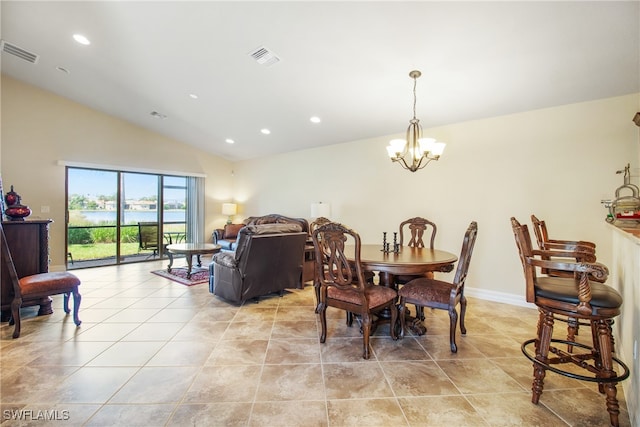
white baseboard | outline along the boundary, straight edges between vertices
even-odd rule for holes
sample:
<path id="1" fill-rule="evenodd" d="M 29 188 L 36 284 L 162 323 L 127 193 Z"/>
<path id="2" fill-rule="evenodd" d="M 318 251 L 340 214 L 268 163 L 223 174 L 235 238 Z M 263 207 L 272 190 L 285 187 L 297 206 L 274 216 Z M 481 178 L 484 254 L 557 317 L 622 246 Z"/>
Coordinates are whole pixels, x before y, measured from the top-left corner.
<path id="1" fill-rule="evenodd" d="M 501 292 L 482 289 L 469 287 L 465 287 L 465 296 L 473 297 L 485 300 L 509 304 L 511 305 L 529 308 L 536 308 L 535 304 L 527 303 L 524 296 Z"/>

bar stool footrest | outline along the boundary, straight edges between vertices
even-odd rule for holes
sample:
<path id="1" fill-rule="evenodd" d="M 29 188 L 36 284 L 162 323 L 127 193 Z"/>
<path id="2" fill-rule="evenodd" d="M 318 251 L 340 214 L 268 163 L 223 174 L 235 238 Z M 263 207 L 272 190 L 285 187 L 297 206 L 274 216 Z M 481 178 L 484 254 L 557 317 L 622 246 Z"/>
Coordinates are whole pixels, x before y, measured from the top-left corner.
<path id="1" fill-rule="evenodd" d="M 612 357 L 613 362 L 623 369 L 624 373 L 613 377 L 606 378 L 594 376 L 587 376 L 581 375 L 555 367 L 551 364 L 545 363 L 535 358 L 535 354 L 530 353 L 527 347 L 534 343 L 535 346 L 536 338 L 525 341 L 522 345 L 521 348 L 522 353 L 531 361 L 536 364 L 541 366 L 545 369 L 570 378 L 584 381 L 600 383 L 618 383 L 628 378 L 630 374 L 630 371 L 627 365 L 617 357 L 613 356 Z M 557 343 L 574 346 L 593 351 L 595 349 L 590 346 L 572 341 L 556 339 L 552 339 L 550 343 Z M 561 362 L 559 363 L 571 363 L 586 370 L 587 369 L 571 361 Z M 570 355 L 574 353 L 566 353 Z"/>

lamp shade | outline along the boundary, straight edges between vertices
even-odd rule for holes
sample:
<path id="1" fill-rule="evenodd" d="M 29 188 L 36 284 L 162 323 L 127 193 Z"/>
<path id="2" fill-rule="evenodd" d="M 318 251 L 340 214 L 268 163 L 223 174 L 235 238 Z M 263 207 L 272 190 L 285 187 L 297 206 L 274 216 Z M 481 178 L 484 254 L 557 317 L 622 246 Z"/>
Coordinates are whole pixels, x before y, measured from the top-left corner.
<path id="1" fill-rule="evenodd" d="M 237 205 L 233 203 L 223 203 L 222 208 L 222 214 L 227 215 L 235 215 L 237 212 Z"/>
<path id="2" fill-rule="evenodd" d="M 311 218 L 317 218 L 322 217 L 329 218 L 331 215 L 331 205 L 327 203 L 324 203 L 320 202 L 318 203 L 312 203 L 311 206 Z"/>

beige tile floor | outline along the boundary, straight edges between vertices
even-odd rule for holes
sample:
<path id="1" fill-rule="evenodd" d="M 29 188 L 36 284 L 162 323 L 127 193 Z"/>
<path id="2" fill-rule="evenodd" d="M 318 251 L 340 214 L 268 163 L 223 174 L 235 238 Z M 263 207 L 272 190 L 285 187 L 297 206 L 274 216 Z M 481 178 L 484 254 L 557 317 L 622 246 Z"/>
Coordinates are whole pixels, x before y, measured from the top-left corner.
<path id="1" fill-rule="evenodd" d="M 343 312 L 329 310 L 330 325 L 326 344 L 319 343 L 319 323 L 314 311 L 314 294 L 311 286 L 237 307 L 209 294 L 207 284 L 186 287 L 148 273 L 163 266 L 158 262 L 73 271 L 82 278 L 81 328 L 77 328 L 61 308 L 61 297 L 54 297 L 54 315 L 36 317 L 34 309 L 25 309 L 21 338 L 11 340 L 12 328 L 5 323 L 0 328 L 2 426 L 84 425 L 89 426 L 520 426 L 608 426 L 605 400 L 594 385 L 548 373 L 540 405 L 530 403 L 531 363 L 521 354 L 520 343 L 534 334 L 537 317 L 535 310 L 469 298 L 466 337 L 458 337 L 458 354 L 449 353 L 447 312 L 426 310 L 428 334 L 420 337 L 408 336 L 395 342 L 388 337 L 388 326 L 381 326 L 372 338 L 372 357 L 367 362 L 361 358 L 361 339 L 357 326 L 347 328 Z M 621 426 L 630 426 L 621 386 Z"/>

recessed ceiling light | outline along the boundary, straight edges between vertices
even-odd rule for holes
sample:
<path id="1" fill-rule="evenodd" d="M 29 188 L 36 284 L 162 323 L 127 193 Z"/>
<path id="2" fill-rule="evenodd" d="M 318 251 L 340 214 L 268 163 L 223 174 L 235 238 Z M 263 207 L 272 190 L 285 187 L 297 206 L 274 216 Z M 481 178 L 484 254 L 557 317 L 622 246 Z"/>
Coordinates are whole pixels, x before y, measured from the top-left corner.
<path id="1" fill-rule="evenodd" d="M 189 97 L 193 99 L 198 99 L 198 95 L 192 93 L 188 95 L 190 96 Z"/>
<path id="2" fill-rule="evenodd" d="M 311 122 L 314 123 L 320 123 L 321 121 L 321 119 L 320 118 L 316 116 L 312 116 L 310 119 Z"/>
<path id="3" fill-rule="evenodd" d="M 229 144 L 233 144 L 236 142 L 232 139 L 228 138 L 224 140 L 226 141 L 225 142 Z"/>
<path id="4" fill-rule="evenodd" d="M 262 130 L 261 128 L 261 133 L 267 135 L 268 135 L 272 132 L 268 129 L 264 128 Z"/>
<path id="5" fill-rule="evenodd" d="M 75 41 L 83 45 L 90 45 L 91 43 L 88 38 L 83 35 L 79 34 L 74 34 L 73 37 Z"/>

